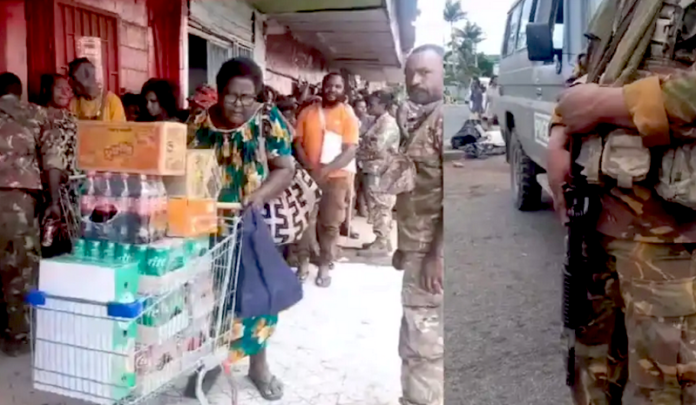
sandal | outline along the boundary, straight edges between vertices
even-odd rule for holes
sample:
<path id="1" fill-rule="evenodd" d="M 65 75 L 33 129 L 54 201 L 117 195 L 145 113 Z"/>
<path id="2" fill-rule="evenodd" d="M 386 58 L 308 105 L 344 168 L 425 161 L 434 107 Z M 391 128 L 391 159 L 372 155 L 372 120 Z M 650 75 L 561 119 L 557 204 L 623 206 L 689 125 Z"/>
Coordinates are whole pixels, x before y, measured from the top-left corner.
<path id="1" fill-rule="evenodd" d="M 280 400 L 283 396 L 283 385 L 281 381 L 274 376 L 271 376 L 270 380 L 266 381 L 255 378 L 250 375 L 249 374 L 249 378 L 253 384 L 257 389 L 259 393 L 262 398 L 268 401 L 275 401 Z"/>
<path id="2" fill-rule="evenodd" d="M 299 281 L 301 282 L 305 282 L 309 276 L 309 272 L 303 272 L 297 271 L 296 275 Z"/>
<path id="3" fill-rule="evenodd" d="M 331 280 L 332 282 L 331 276 L 327 275 L 325 276 L 317 276 L 315 280 L 316 287 L 317 286 L 321 288 L 328 288 L 331 284 Z"/>

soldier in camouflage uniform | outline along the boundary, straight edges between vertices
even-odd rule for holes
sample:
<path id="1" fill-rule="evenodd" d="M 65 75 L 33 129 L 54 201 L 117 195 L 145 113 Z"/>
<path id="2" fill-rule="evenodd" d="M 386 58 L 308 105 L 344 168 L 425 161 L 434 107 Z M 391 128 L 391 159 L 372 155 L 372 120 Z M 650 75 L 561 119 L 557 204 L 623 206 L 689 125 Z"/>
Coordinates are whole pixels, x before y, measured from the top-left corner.
<path id="1" fill-rule="evenodd" d="M 696 73 L 692 70 L 696 59 L 696 8 L 694 1 L 638 0 L 634 8 L 626 6 L 626 1 L 606 0 L 597 15 L 615 15 L 604 28 L 593 33 L 588 55 L 588 75 L 564 93 L 556 108 L 549 145 L 548 174 L 557 207 L 563 209 L 562 188 L 572 163 L 568 147 L 570 137 L 583 136 L 583 148 L 600 138 L 600 148 L 590 152 L 580 163 L 589 182 L 598 189 L 601 205 L 594 244 L 586 249 L 592 264 L 592 284 L 587 288 L 593 311 L 587 326 L 576 332 L 576 381 L 573 391 L 575 403 L 583 404 L 696 404 L 696 295 L 694 288 L 696 277 L 696 213 L 692 195 L 680 196 L 680 187 L 688 186 L 696 177 L 690 163 L 682 165 L 669 156 L 682 155 L 686 162 L 693 162 L 694 124 L 696 120 Z M 612 46 L 614 34 L 627 24 L 626 40 Z M 644 165 L 646 174 L 635 171 Z M 587 164 L 596 160 L 600 166 Z"/>
<path id="2" fill-rule="evenodd" d="M 42 173 L 48 181 L 52 199 L 45 217 L 59 218 L 59 185 L 65 163 L 60 153 L 60 139 L 50 127 L 45 109 L 20 102 L 21 83 L 15 75 L 3 72 L 0 77 L 0 284 L 2 288 L 1 301 L 6 313 L 1 326 L 5 343 L 2 350 L 13 356 L 24 349 L 29 330 L 24 297 L 27 290 L 37 286 L 38 267 L 40 256 L 40 233 L 37 207 L 42 188 Z"/>
<path id="3" fill-rule="evenodd" d="M 358 253 L 362 256 L 374 256 L 389 255 L 391 251 L 392 212 L 396 201 L 396 195 L 380 192 L 377 187 L 381 174 L 389 163 L 389 157 L 398 152 L 400 141 L 400 130 L 395 118 L 388 113 L 388 108 L 393 102 L 393 95 L 383 91 L 377 91 L 370 96 L 368 100 L 371 115 L 376 116 L 376 121 L 364 136 L 361 142 L 357 157 L 362 163 L 370 218 L 376 238 L 374 242 L 364 245 L 362 251 Z"/>
<path id="4" fill-rule="evenodd" d="M 425 45 L 413 50 L 406 63 L 406 81 L 409 98 L 400 108 L 400 127 L 404 129 L 407 139 L 401 149 L 415 165 L 415 186 L 412 191 L 397 195 L 398 248 L 393 257 L 394 268 L 404 271 L 402 294 L 403 314 L 399 343 L 399 353 L 402 360 L 402 397 L 400 402 L 404 405 L 442 405 L 444 381 L 443 356 L 444 343 L 442 318 L 443 248 L 443 167 L 442 162 L 443 104 L 443 49 L 433 45 Z"/>

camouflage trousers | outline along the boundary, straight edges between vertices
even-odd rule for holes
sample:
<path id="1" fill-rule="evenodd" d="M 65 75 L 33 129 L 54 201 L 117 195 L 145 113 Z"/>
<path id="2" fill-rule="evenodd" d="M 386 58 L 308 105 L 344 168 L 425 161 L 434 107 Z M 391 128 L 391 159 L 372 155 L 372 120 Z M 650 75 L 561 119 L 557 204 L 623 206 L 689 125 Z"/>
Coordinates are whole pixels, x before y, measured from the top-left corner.
<path id="1" fill-rule="evenodd" d="M 444 401 L 444 367 L 443 363 L 444 341 L 442 304 L 443 299 L 442 295 L 433 295 L 423 290 L 420 285 L 420 278 L 421 268 L 425 255 L 421 253 L 409 253 L 405 254 L 403 265 L 404 271 L 402 293 L 403 315 L 400 331 L 399 346 L 399 354 L 402 360 L 402 368 L 401 377 L 403 394 L 401 400 L 401 405 L 442 405 Z"/>
<path id="2" fill-rule="evenodd" d="M 1 287 L 0 302 L 0 310 L 3 317 L 1 326 L 6 338 L 17 340 L 27 338 L 29 332 L 28 309 L 24 302 L 25 295 L 28 290 L 37 286 L 38 272 L 41 251 L 39 222 L 36 214 L 37 206 L 37 201 L 35 197 L 21 190 L 7 189 L 0 189 L 0 283 Z"/>
<path id="3" fill-rule="evenodd" d="M 613 262 L 620 281 L 620 288 L 625 307 L 625 320 L 628 339 L 628 382 L 623 397 L 623 403 L 633 405 L 655 405 L 696 404 L 696 256 L 694 252 L 696 244 L 654 244 L 610 239 L 605 241 L 606 252 Z"/>
<path id="4" fill-rule="evenodd" d="M 587 307 L 583 308 L 585 326 L 576 331 L 575 352 L 575 382 L 571 389 L 575 405 L 621 405 L 622 397 L 627 377 L 627 346 L 622 299 L 619 286 L 619 278 L 616 270 L 615 261 L 608 250 L 603 236 L 598 233 L 591 243 L 586 246 L 586 254 L 590 261 L 588 271 L 592 271 L 584 281 L 584 291 L 589 301 Z"/>
<path id="5" fill-rule="evenodd" d="M 373 189 L 367 189 L 367 198 L 370 218 L 372 221 L 374 234 L 379 238 L 389 238 L 391 234 L 393 221 L 393 210 L 396 203 L 396 196 L 382 193 L 375 192 Z"/>

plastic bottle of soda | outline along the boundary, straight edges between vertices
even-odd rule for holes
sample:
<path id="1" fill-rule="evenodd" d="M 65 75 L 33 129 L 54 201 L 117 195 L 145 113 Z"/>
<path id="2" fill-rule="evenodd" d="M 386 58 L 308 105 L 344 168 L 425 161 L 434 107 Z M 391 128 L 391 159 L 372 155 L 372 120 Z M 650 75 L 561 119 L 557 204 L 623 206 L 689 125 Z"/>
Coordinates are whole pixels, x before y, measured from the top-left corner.
<path id="1" fill-rule="evenodd" d="M 88 172 L 85 184 L 84 193 L 80 199 L 81 225 L 81 236 L 86 239 L 94 239 L 95 227 L 91 220 L 91 216 L 96 206 L 95 185 L 95 172 Z"/>

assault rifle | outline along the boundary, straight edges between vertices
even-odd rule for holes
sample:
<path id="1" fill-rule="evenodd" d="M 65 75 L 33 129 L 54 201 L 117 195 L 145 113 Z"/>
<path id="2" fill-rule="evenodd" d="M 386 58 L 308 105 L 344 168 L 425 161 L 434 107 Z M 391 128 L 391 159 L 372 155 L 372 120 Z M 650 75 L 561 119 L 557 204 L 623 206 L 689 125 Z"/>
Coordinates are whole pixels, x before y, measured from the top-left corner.
<path id="1" fill-rule="evenodd" d="M 581 173 L 582 169 L 575 161 L 580 151 L 582 139 L 578 137 L 572 137 L 570 144 L 571 159 L 572 163 L 570 181 L 564 187 L 564 195 L 566 203 L 568 220 L 567 224 L 566 254 L 563 272 L 563 299 L 562 303 L 563 325 L 563 337 L 567 344 L 566 367 L 566 384 L 572 387 L 575 383 L 575 339 L 577 329 L 585 325 L 589 303 L 587 296 L 587 285 L 592 276 L 589 270 L 588 261 L 585 252 L 586 241 L 595 227 L 599 210 L 596 192 Z"/>

